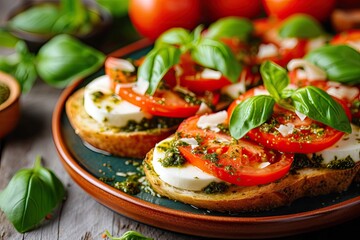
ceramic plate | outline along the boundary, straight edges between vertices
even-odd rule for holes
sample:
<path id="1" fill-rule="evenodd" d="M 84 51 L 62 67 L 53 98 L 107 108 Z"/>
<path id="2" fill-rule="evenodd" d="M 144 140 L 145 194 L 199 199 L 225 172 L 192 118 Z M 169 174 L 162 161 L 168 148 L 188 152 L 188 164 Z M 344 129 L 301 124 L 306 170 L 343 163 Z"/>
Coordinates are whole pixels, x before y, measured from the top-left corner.
<path id="1" fill-rule="evenodd" d="M 278 208 L 271 211 L 251 213 L 241 213 L 235 214 L 214 212 L 198 209 L 191 206 L 167 199 L 157 197 L 145 191 L 135 195 L 129 195 L 100 180 L 106 178 L 113 178 L 117 181 L 124 181 L 123 173 L 137 171 L 136 163 L 140 164 L 142 160 L 115 157 L 94 151 L 87 147 L 75 133 L 69 122 L 64 109 L 67 98 L 77 89 L 83 86 L 96 77 L 105 74 L 102 68 L 100 71 L 88 78 L 77 82 L 63 91 L 54 111 L 52 124 L 54 141 L 64 167 L 75 182 L 97 201 L 118 213 L 140 222 L 156 227 L 181 233 L 207 237 L 236 238 L 263 238 L 285 236 L 316 230 L 338 224 L 356 217 L 360 216 L 360 185 L 353 184 L 348 191 L 341 194 L 334 194 L 313 198 L 304 198 L 296 201 L 290 206 Z M 137 58 L 147 53 L 151 48 L 151 44 L 147 40 L 142 40 L 119 50 L 110 55 L 115 56 Z"/>

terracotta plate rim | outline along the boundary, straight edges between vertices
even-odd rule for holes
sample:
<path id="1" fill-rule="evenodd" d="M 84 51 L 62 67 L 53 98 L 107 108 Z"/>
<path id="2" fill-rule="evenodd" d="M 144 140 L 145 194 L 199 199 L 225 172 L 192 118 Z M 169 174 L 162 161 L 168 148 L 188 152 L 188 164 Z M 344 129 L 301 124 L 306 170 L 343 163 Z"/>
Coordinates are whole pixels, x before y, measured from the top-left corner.
<path id="1" fill-rule="evenodd" d="M 73 84 L 65 89 L 62 93 L 55 107 L 52 118 L 52 128 L 53 140 L 60 159 L 65 169 L 76 183 L 81 187 L 90 195 L 99 202 L 118 213 L 135 220 L 155 227 L 180 233 L 208 237 L 237 238 L 264 238 L 286 236 L 312 231 L 331 226 L 359 217 L 360 209 L 360 196 L 329 206 L 305 212 L 275 216 L 253 217 L 235 217 L 203 215 L 181 211 L 154 204 L 127 194 L 110 186 L 96 178 L 80 165 L 67 148 L 61 132 L 61 118 L 64 111 L 65 102 L 72 92 L 81 84 L 82 80 L 80 79 Z M 120 57 L 142 48 L 151 46 L 152 42 L 146 39 L 138 41 L 114 52 L 108 55 Z"/>

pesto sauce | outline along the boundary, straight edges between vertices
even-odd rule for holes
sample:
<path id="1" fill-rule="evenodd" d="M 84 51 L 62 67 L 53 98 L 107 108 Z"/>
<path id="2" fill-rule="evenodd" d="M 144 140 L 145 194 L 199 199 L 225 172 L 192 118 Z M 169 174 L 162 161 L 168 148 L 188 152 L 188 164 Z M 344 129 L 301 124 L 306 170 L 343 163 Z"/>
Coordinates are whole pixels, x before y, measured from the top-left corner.
<path id="1" fill-rule="evenodd" d="M 126 180 L 119 182 L 115 182 L 114 185 L 115 188 L 120 190 L 126 193 L 133 195 L 138 194 L 141 190 L 141 184 L 138 180 L 142 176 L 138 174 L 134 174 L 127 177 Z"/>
<path id="2" fill-rule="evenodd" d="M 165 142 L 158 146 L 156 147 L 159 149 L 165 152 L 165 157 L 161 159 L 159 159 L 159 161 L 163 167 L 181 167 L 186 161 L 186 160 L 181 154 L 178 148 L 180 146 L 184 146 L 188 145 L 184 142 L 175 140 L 173 140 L 169 142 Z"/>
<path id="3" fill-rule="evenodd" d="M 293 162 L 291 167 L 291 171 L 294 172 L 297 170 L 305 168 L 319 168 L 340 169 L 347 169 L 351 168 L 355 166 L 355 163 L 353 159 L 349 156 L 344 159 L 338 159 L 336 158 L 327 164 L 323 164 L 323 157 L 320 155 L 315 155 L 314 153 L 310 159 L 306 154 L 296 154 Z"/>
<path id="4" fill-rule="evenodd" d="M 9 98 L 10 94 L 10 90 L 8 86 L 6 84 L 0 83 L 0 104 L 1 104 L 7 100 Z"/>
<path id="5" fill-rule="evenodd" d="M 229 187 L 229 185 L 224 182 L 211 182 L 210 184 L 203 189 L 203 192 L 207 194 L 211 194 L 222 193 L 227 191 Z"/>
<path id="6" fill-rule="evenodd" d="M 179 124 L 180 124 L 183 119 L 179 118 L 156 117 L 155 117 L 149 119 L 148 118 L 144 118 L 139 122 L 137 122 L 133 120 L 128 121 L 128 123 L 123 127 L 119 128 L 119 131 L 128 132 L 132 132 L 145 131 L 155 129 L 159 129 L 170 128 Z"/>

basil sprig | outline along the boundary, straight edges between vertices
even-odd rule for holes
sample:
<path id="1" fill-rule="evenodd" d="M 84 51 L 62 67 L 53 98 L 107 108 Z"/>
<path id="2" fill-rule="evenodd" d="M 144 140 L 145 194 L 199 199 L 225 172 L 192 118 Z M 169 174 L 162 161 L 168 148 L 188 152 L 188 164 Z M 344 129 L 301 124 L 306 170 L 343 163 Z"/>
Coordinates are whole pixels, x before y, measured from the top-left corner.
<path id="1" fill-rule="evenodd" d="M 139 67 L 138 74 L 138 79 L 149 81 L 149 85 L 146 91 L 149 94 L 154 94 L 162 78 L 171 67 L 178 63 L 180 59 L 180 55 L 189 52 L 194 61 L 201 66 L 211 68 L 220 72 L 232 82 L 236 82 L 240 74 L 242 68 L 228 46 L 219 41 L 202 37 L 201 33 L 202 29 L 201 25 L 192 32 L 182 28 L 173 28 L 164 32 L 162 35 L 160 35 L 155 43 L 155 47 L 145 57 L 143 64 Z"/>
<path id="2" fill-rule="evenodd" d="M 230 132 L 233 138 L 239 139 L 243 137 L 246 133 L 252 129 L 257 127 L 264 123 L 271 116 L 273 108 L 275 104 L 275 100 L 271 96 L 263 95 L 259 95 L 257 96 L 251 97 L 241 102 L 235 108 L 230 119 Z"/>
<path id="3" fill-rule="evenodd" d="M 252 34 L 254 30 L 254 27 L 251 21 L 245 18 L 237 17 L 226 17 L 218 20 L 210 25 L 206 33 L 206 37 L 211 39 L 218 40 L 225 37 L 226 38 L 231 38 L 235 37 L 240 40 L 243 41 L 248 41 Z"/>
<path id="4" fill-rule="evenodd" d="M 139 78 L 149 81 L 149 86 L 145 92 L 153 96 L 160 82 L 163 77 L 172 66 L 179 62 L 180 56 L 180 50 L 173 46 L 165 46 L 163 47 L 155 48 L 147 54 L 146 59 L 143 63 L 139 68 L 138 72 Z"/>
<path id="5" fill-rule="evenodd" d="M 27 47 L 25 42 L 13 37 L 4 31 L 0 31 L 0 41 L 0 46 L 14 48 L 14 53 L 8 56 L 0 56 L 0 70 L 10 74 L 16 78 L 20 84 L 23 93 L 29 92 L 38 77 L 51 86 L 62 88 L 67 86 L 75 80 L 79 78 L 85 77 L 93 73 L 101 67 L 105 59 L 105 55 L 101 52 L 84 44 L 75 38 L 65 34 L 59 35 L 53 38 L 41 47 L 37 55 L 30 52 Z"/>
<path id="6" fill-rule="evenodd" d="M 360 84 L 360 53 L 356 50 L 349 46 L 345 45 L 327 45 L 316 49 L 308 53 L 305 57 L 305 59 L 312 63 L 316 65 L 325 71 L 329 80 L 352 85 Z"/>
<path id="7" fill-rule="evenodd" d="M 39 76 L 47 83 L 52 86 L 60 88 L 66 87 L 75 80 L 89 75 L 97 70 L 102 66 L 106 56 L 101 52 L 91 47 L 84 44 L 70 35 L 62 34 L 53 38 L 43 46 L 40 49 L 36 58 L 36 68 Z"/>
<path id="8" fill-rule="evenodd" d="M 333 128 L 347 133 L 351 133 L 351 126 L 348 118 L 342 106 L 323 90 L 312 86 L 308 86 L 303 88 L 293 89 L 288 88 L 290 81 L 288 76 L 283 68 L 273 62 L 267 61 L 260 66 L 260 72 L 263 79 L 265 88 L 267 89 L 270 95 L 261 95 L 250 97 L 236 106 L 230 118 L 230 124 L 229 128 L 232 136 L 237 139 L 242 138 L 249 131 L 254 128 L 259 126 L 267 121 L 272 115 L 274 103 L 276 103 L 283 107 L 292 111 L 297 111 L 316 121 L 320 122 Z"/>
<path id="9" fill-rule="evenodd" d="M 119 237 L 115 237 L 111 235 L 109 231 L 106 230 L 105 233 L 107 237 L 111 240 L 154 240 L 153 238 L 149 238 L 140 233 L 136 231 L 130 230 L 126 232 L 121 236 Z"/>
<path id="10" fill-rule="evenodd" d="M 325 35 L 325 33 L 320 23 L 315 19 L 308 15 L 302 14 L 297 14 L 292 16 L 285 20 L 279 30 L 279 36 L 283 38 L 299 38 L 306 39 L 315 38 L 320 36 Z"/>
<path id="11" fill-rule="evenodd" d="M 5 214 L 7 218 L 13 225 L 18 232 L 24 233 L 38 226 L 45 218 L 51 212 L 62 202 L 65 196 L 65 190 L 62 183 L 52 171 L 41 166 L 41 158 L 38 156 L 32 169 L 21 169 L 14 175 L 5 189 L 0 194 L 0 208 Z"/>
<path id="12" fill-rule="evenodd" d="M 49 36 L 62 33 L 72 33 L 85 34 L 89 33 L 92 29 L 100 20 L 99 15 L 90 10 L 83 4 L 81 0 L 60 0 L 60 3 L 46 3 L 35 5 L 13 17 L 8 23 L 8 27 L 13 30 L 17 30 L 39 34 L 47 34 Z"/>
<path id="13" fill-rule="evenodd" d="M 195 44 L 191 50 L 191 55 L 194 60 L 201 65 L 205 67 L 211 68 L 220 71 L 224 75 L 232 82 L 237 82 L 241 69 L 239 64 L 236 60 L 234 55 L 231 51 L 226 45 L 221 42 L 208 39 L 202 39 L 196 44 Z"/>

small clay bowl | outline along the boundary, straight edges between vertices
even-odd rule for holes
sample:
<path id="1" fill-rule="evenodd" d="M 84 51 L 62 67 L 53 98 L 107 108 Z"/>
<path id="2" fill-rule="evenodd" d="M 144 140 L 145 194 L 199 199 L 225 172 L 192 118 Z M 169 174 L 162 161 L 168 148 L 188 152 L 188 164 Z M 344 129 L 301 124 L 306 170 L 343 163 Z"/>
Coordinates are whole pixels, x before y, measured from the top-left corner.
<path id="1" fill-rule="evenodd" d="M 4 102 L 0 103 L 0 139 L 4 138 L 8 134 L 15 128 L 18 123 L 20 115 L 20 104 L 19 102 L 21 94 L 21 90 L 20 86 L 18 82 L 15 78 L 8 74 L 0 71 L 0 84 L 5 84 L 9 88 L 10 92 L 9 96 Z"/>

